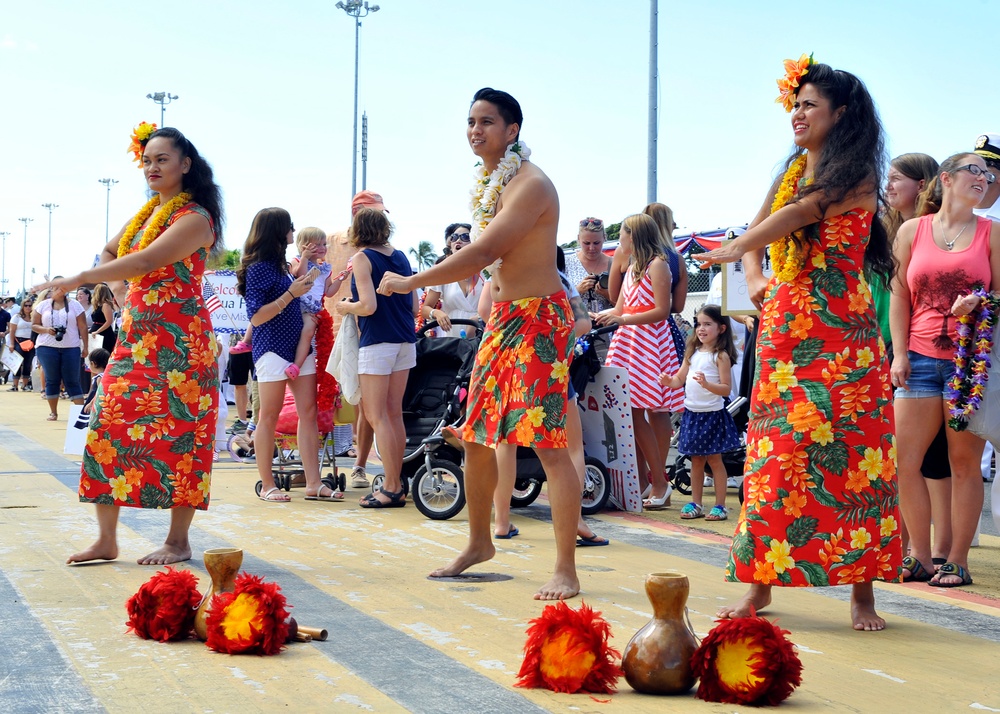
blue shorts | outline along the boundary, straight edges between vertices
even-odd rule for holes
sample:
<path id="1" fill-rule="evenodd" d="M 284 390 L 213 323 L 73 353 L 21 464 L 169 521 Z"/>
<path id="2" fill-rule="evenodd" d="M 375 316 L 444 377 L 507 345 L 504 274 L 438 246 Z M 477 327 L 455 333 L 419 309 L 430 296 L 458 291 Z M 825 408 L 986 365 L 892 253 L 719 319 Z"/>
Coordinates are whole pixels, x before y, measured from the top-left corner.
<path id="1" fill-rule="evenodd" d="M 946 397 L 946 384 L 954 374 L 954 362 L 950 359 L 940 359 L 926 356 L 908 350 L 907 355 L 910 362 L 910 375 L 907 381 L 908 388 L 898 388 L 895 393 L 895 399 L 910 399 L 935 397 L 942 398 Z"/>

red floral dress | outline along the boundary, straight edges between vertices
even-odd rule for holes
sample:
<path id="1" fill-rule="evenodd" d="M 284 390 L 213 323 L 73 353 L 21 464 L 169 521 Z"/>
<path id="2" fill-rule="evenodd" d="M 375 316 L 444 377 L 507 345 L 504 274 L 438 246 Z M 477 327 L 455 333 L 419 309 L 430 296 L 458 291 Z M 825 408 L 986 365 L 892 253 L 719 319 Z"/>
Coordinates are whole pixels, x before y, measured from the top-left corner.
<path id="1" fill-rule="evenodd" d="M 200 249 L 188 258 L 131 281 L 122 315 L 122 325 L 118 342 L 98 390 L 83 462 L 79 493 L 82 502 L 148 508 L 191 507 L 204 510 L 208 507 L 219 392 L 216 340 L 202 294 L 202 282 L 208 250 Z M 197 213 L 211 220 L 206 210 L 192 202 L 174 212 L 166 222 L 166 228 L 182 215 Z M 141 240 L 142 230 L 133 241 L 133 247 Z"/>
<path id="2" fill-rule="evenodd" d="M 873 218 L 867 211 L 856 210 L 822 221 L 809 235 L 810 252 L 796 278 L 788 284 L 772 277 L 767 289 L 762 316 L 747 442 L 745 497 L 726 572 L 727 580 L 783 586 L 826 586 L 899 579 L 901 560 L 900 519 L 897 504 L 895 439 L 891 415 L 889 370 L 862 264 Z"/>

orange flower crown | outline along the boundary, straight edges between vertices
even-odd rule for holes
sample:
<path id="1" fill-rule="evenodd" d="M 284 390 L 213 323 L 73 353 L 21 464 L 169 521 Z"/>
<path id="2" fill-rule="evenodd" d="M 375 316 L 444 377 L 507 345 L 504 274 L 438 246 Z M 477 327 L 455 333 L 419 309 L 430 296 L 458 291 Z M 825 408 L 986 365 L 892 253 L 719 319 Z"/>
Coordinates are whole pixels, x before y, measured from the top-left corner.
<path id="1" fill-rule="evenodd" d="M 133 153 L 133 160 L 141 165 L 142 156 L 144 148 L 150 137 L 157 129 L 156 123 L 148 123 L 143 121 L 136 127 L 135 127 L 131 136 L 131 142 L 127 150 Z"/>
<path id="2" fill-rule="evenodd" d="M 776 80 L 779 88 L 779 95 L 774 102 L 784 105 L 786 112 L 791 112 L 794 104 L 795 93 L 799 86 L 800 79 L 808 73 L 808 68 L 815 63 L 812 52 L 808 55 L 802 54 L 797 61 L 789 59 L 784 60 L 785 76 Z"/>

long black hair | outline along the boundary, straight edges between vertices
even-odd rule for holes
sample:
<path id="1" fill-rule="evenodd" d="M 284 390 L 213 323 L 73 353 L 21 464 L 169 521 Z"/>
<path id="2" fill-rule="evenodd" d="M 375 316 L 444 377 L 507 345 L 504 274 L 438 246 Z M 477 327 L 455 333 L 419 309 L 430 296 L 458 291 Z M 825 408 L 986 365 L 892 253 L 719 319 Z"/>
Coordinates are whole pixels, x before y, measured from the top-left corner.
<path id="1" fill-rule="evenodd" d="M 155 131 L 143 145 L 144 148 L 150 139 L 161 137 L 170 139 L 173 145 L 180 153 L 182 158 L 188 158 L 192 161 L 188 173 L 183 175 L 182 190 L 192 194 L 192 200 L 204 208 L 211 216 L 216 239 L 209 254 L 215 257 L 224 252 L 223 229 L 225 219 L 222 199 L 221 190 L 214 180 L 213 170 L 206 160 L 201 156 L 194 145 L 178 129 L 171 127 L 165 127 Z"/>
<path id="2" fill-rule="evenodd" d="M 876 193 L 877 207 L 884 206 L 883 188 L 883 173 L 887 160 L 883 127 L 873 100 L 863 82 L 853 74 L 818 63 L 812 65 L 801 79 L 796 95 L 809 83 L 830 103 L 831 112 L 844 106 L 844 113 L 831 129 L 826 139 L 820 160 L 814 169 L 813 181 L 799 191 L 796 201 L 816 192 L 822 192 L 823 196 L 819 203 L 820 212 L 824 213 L 829 206 L 844 201 L 851 192 L 870 186 Z M 869 274 L 882 281 L 887 287 L 893 273 L 894 262 L 886 231 L 882 223 L 873 216 L 869 241 L 865 255 L 865 266 Z M 786 170 L 805 150 L 797 147 L 786 163 Z"/>
<path id="3" fill-rule="evenodd" d="M 250 265 L 263 262 L 275 265 L 281 273 L 287 271 L 286 253 L 288 232 L 294 228 L 289 212 L 282 208 L 273 207 L 260 210 L 254 218 L 244 247 L 240 266 L 236 270 L 238 293 L 246 298 L 246 272 Z"/>

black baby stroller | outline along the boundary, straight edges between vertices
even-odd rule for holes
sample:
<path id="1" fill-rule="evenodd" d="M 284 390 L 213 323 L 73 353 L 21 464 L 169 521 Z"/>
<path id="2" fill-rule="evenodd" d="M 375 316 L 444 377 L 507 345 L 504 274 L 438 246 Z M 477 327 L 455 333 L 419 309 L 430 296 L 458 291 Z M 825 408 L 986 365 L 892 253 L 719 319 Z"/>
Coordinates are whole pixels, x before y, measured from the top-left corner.
<path id="1" fill-rule="evenodd" d="M 441 431 L 447 426 L 458 426 L 464 421 L 466 395 L 483 328 L 478 321 L 455 319 L 453 325 L 467 328 L 472 337 L 433 337 L 427 334 L 438 325 L 430 321 L 419 330 L 416 346 L 416 366 L 410 370 L 403 400 L 403 415 L 406 437 L 401 475 L 403 492 L 410 494 L 415 505 L 425 516 L 437 520 L 450 519 L 461 511 L 465 504 L 464 477 L 461 466 L 463 453 L 445 442 Z M 373 480 L 373 493 L 383 485 L 384 475 L 378 475 Z"/>

